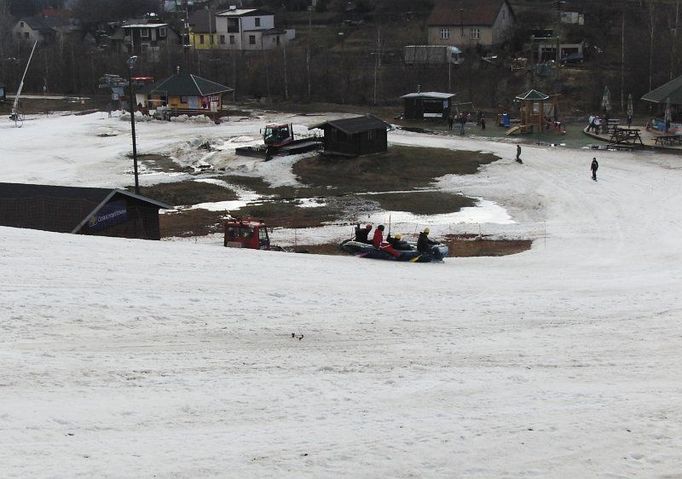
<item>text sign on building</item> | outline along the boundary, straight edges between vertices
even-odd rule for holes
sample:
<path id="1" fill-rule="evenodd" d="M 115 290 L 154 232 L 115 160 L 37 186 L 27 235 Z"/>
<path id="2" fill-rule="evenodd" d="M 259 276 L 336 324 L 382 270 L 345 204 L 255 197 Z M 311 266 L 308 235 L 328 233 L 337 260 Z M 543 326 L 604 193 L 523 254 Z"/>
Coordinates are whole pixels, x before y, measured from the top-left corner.
<path id="1" fill-rule="evenodd" d="M 88 228 L 93 231 L 98 231 L 117 224 L 123 223 L 127 221 L 127 210 L 125 201 L 115 201 L 105 205 L 96 212 L 96 214 L 91 217 L 88 223 Z"/>

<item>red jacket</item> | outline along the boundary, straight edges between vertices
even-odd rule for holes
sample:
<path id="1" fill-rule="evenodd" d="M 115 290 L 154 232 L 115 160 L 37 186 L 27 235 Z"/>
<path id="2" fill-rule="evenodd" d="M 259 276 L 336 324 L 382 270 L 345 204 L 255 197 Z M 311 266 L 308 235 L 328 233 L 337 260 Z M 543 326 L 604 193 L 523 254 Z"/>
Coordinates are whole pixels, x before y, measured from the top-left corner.
<path id="1" fill-rule="evenodd" d="M 372 243 L 376 248 L 380 248 L 383 241 L 383 233 L 381 229 L 377 228 L 374 233 Z"/>

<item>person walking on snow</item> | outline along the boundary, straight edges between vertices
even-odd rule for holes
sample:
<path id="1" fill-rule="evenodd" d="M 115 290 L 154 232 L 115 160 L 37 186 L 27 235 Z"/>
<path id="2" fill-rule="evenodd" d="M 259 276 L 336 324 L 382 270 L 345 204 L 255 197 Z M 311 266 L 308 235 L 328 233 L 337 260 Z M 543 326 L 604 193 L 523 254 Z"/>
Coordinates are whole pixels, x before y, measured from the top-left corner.
<path id="1" fill-rule="evenodd" d="M 521 149 L 520 145 L 517 144 L 517 148 L 516 157 L 515 161 L 519 163 L 523 163 L 520 157 L 521 153 Z"/>
<path id="2" fill-rule="evenodd" d="M 591 163 L 592 179 L 595 181 L 597 181 L 597 171 L 599 167 L 599 165 L 595 157 L 592 161 Z"/>

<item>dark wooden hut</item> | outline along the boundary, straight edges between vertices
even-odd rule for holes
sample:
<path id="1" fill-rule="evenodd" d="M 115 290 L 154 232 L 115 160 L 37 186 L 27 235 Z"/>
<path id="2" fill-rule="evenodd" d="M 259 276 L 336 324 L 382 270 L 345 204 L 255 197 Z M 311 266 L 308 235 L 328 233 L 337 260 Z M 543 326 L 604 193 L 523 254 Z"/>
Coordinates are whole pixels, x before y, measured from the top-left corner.
<path id="1" fill-rule="evenodd" d="M 158 212 L 160 208 L 171 208 L 171 206 L 124 190 L 99 188 L 72 187 L 11 183 L 0 183 L 0 225 L 4 226 L 36 229 L 57 232 L 143 239 L 160 239 L 159 217 Z"/>
<path id="2" fill-rule="evenodd" d="M 310 127 L 324 129 L 324 153 L 348 156 L 356 156 L 387 151 L 387 128 L 391 125 L 372 115 L 367 115 L 358 117 L 334 120 Z"/>
<path id="3" fill-rule="evenodd" d="M 435 92 L 418 92 L 404 95 L 401 97 L 404 101 L 404 119 L 420 119 L 431 118 L 444 119 L 448 118 L 453 110 L 452 100 L 456 94 Z"/>

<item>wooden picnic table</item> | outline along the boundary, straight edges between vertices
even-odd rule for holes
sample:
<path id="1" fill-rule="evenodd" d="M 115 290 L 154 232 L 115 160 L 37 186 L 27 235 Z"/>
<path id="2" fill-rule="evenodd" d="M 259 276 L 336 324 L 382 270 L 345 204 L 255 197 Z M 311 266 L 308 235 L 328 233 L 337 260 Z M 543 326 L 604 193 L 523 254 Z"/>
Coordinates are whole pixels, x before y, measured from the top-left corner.
<path id="1" fill-rule="evenodd" d="M 635 145 L 638 143 L 643 147 L 643 143 L 639 133 L 639 129 L 619 127 L 615 127 L 610 138 L 609 142 L 614 145 Z"/>
<path id="2" fill-rule="evenodd" d="M 682 135 L 678 134 L 671 135 L 660 135 L 655 137 L 654 140 L 655 144 L 668 146 L 681 145 L 682 143 Z"/>

